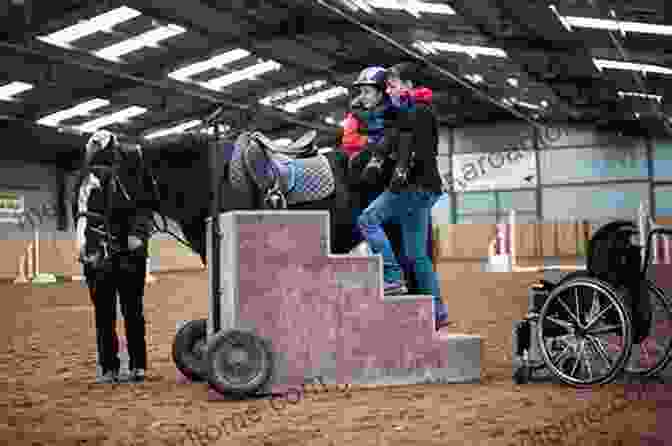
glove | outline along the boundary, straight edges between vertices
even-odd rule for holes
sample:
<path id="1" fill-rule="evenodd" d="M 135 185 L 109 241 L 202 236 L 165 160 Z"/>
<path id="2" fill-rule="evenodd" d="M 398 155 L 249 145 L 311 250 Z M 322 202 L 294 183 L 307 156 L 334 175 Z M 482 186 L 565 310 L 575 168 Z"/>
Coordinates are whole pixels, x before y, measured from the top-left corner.
<path id="1" fill-rule="evenodd" d="M 389 187 L 390 192 L 397 194 L 404 188 L 408 185 L 408 168 L 401 166 L 397 166 L 393 174 Z"/>

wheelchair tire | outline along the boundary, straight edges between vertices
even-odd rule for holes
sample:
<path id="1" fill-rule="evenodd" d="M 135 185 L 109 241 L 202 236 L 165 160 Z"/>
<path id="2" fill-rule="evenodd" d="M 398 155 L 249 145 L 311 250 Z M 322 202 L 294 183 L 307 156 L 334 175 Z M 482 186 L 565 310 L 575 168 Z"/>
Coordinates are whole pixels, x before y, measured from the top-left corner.
<path id="1" fill-rule="evenodd" d="M 546 368 L 563 383 L 574 386 L 600 385 L 612 382 L 623 370 L 632 350 L 632 318 L 629 310 L 623 302 L 625 290 L 615 288 L 608 283 L 596 278 L 588 277 L 576 277 L 557 286 L 550 294 L 540 313 L 537 331 L 537 339 Z M 607 370 L 601 375 L 595 376 L 591 365 L 584 356 L 588 349 L 593 350 Z M 612 343 L 608 348 L 618 347 L 618 353 L 614 359 L 608 357 L 609 350 L 605 348 L 599 335 L 606 334 L 613 332 L 618 334 L 616 344 Z M 559 334 L 556 329 L 546 340 L 544 329 L 549 323 L 563 329 L 565 334 Z M 587 378 L 575 376 L 578 366 L 586 370 Z M 552 357 L 552 350 L 561 350 L 557 356 Z M 590 308 L 583 317 L 581 312 L 590 306 Z M 564 297 L 569 295 L 571 299 L 566 303 Z M 569 316 L 566 320 L 560 319 L 565 315 Z M 567 363 L 571 367 L 571 371 L 566 369 Z M 590 293 L 579 293 L 580 289 Z"/>

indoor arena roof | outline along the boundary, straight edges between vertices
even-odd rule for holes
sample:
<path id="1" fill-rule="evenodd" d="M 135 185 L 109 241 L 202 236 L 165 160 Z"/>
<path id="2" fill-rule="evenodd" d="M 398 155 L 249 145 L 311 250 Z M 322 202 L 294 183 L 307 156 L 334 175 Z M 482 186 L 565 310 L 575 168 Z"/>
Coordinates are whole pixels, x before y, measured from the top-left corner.
<path id="1" fill-rule="evenodd" d="M 247 122 L 276 138 L 294 138 L 308 128 L 318 128 L 324 144 L 333 144 L 346 111 L 349 85 L 360 70 L 371 65 L 387 66 L 408 59 L 424 63 L 442 124 L 460 126 L 476 122 L 496 123 L 505 120 L 536 122 L 585 122 L 626 132 L 666 134 L 672 114 L 665 96 L 672 88 L 672 16 L 662 0 L 453 0 L 449 1 L 345 0 L 197 0 L 57 1 L 13 0 L 5 2 L 0 43 L 0 112 L 9 135 L 24 139 L 19 156 L 27 156 L 29 146 L 48 143 L 55 147 L 51 156 L 80 145 L 91 131 L 104 127 L 148 144 L 184 132 L 208 132 L 200 125 L 203 118 L 221 105 L 224 110 L 222 119 L 235 127 Z"/>

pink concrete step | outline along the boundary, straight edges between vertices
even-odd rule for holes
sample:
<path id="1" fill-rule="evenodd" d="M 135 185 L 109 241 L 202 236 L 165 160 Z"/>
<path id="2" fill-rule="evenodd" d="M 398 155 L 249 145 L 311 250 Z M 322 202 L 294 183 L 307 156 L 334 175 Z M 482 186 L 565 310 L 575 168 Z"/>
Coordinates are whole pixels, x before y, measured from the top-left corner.
<path id="1" fill-rule="evenodd" d="M 276 354 L 277 363 L 271 390 L 280 391 L 288 386 L 299 386 L 319 375 L 327 384 L 405 384 L 427 382 L 469 382 L 481 380 L 481 337 L 461 334 L 439 335 L 433 329 L 432 296 L 408 296 L 384 297 L 382 291 L 382 259 L 378 256 L 330 255 L 328 231 L 328 213 L 315 211 L 238 211 L 220 215 L 222 235 L 221 248 L 222 309 L 221 328 L 249 328 L 268 341 Z M 209 320 L 209 333 L 211 337 L 213 322 Z"/>

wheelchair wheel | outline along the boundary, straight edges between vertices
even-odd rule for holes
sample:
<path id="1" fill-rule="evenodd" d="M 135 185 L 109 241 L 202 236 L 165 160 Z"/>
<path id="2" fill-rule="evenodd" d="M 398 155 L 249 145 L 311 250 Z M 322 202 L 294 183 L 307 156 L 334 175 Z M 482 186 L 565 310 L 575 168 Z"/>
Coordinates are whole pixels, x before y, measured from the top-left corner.
<path id="1" fill-rule="evenodd" d="M 631 356 L 625 368 L 628 374 L 644 377 L 654 376 L 666 368 L 672 359 L 672 301 L 662 290 L 647 279 L 646 284 L 648 288 L 651 305 L 651 322 L 648 336 L 639 344 L 633 344 Z"/>
<path id="2" fill-rule="evenodd" d="M 567 281 L 556 287 L 550 294 L 540 313 L 537 331 L 538 343 L 543 359 L 551 373 L 561 381 L 573 386 L 601 385 L 613 381 L 624 368 L 632 348 L 632 325 L 630 313 L 623 303 L 623 291 L 617 290 L 608 283 L 592 277 L 578 277 Z"/>

